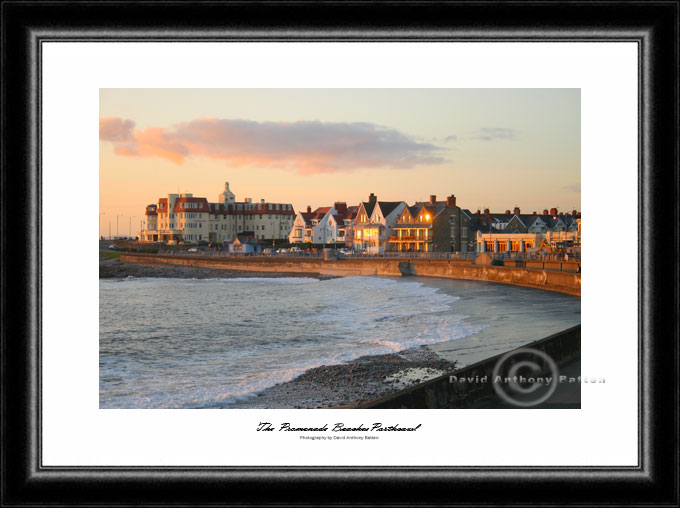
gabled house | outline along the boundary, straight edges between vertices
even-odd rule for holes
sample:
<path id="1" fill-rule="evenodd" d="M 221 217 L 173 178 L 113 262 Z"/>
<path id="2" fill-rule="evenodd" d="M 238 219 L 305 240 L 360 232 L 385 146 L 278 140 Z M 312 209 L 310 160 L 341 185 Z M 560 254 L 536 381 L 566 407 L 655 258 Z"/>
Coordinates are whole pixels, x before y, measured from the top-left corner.
<path id="1" fill-rule="evenodd" d="M 388 249 L 388 239 L 393 233 L 398 219 L 406 205 L 403 201 L 397 202 L 378 201 L 376 196 L 372 192 L 368 202 L 362 202 L 357 211 L 357 218 L 354 223 L 353 228 L 354 237 L 353 242 L 353 249 L 375 255 L 382 254 Z"/>
<path id="2" fill-rule="evenodd" d="M 308 205 L 306 212 L 298 212 L 288 239 L 290 243 L 310 243 L 319 244 L 346 243 L 347 225 L 351 227 L 358 207 L 348 207 L 345 202 L 335 202 L 332 207 L 322 207 L 312 211 Z"/>
<path id="3" fill-rule="evenodd" d="M 334 222 L 337 223 L 338 232 L 337 234 L 338 242 L 344 241 L 346 247 L 351 249 L 353 244 L 354 232 L 354 224 L 359 206 L 348 206 L 345 211 L 334 216 Z"/>
<path id="4" fill-rule="evenodd" d="M 437 201 L 436 196 L 431 195 L 429 202 L 421 202 L 409 207 L 404 207 L 394 228 L 394 234 L 389 239 L 389 250 L 404 252 L 450 252 L 467 251 L 469 246 L 468 240 L 470 216 L 462 211 L 456 204 L 456 199 L 454 195 L 449 196 L 445 201 Z"/>
<path id="5" fill-rule="evenodd" d="M 357 206 L 348 207 L 345 202 L 336 202 L 334 205 L 334 212 L 329 214 L 328 223 L 328 230 L 329 238 L 328 243 L 343 243 L 351 246 L 352 229 L 354 217 L 356 214 Z"/>
<path id="6" fill-rule="evenodd" d="M 323 233 L 322 231 L 327 220 L 327 218 L 333 207 L 322 207 L 312 211 L 310 206 L 308 206 L 306 212 L 298 212 L 293 224 L 291 231 L 288 238 L 290 243 L 319 243 L 323 243 L 323 239 L 319 242 L 316 241 Z"/>

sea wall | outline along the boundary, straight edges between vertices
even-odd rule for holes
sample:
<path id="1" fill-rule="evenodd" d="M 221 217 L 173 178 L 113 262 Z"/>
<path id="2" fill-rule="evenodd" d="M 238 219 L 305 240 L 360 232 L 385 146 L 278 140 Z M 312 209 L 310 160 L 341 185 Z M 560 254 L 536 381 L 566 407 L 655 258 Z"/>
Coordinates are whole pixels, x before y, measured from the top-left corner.
<path id="1" fill-rule="evenodd" d="M 250 271 L 295 272 L 317 273 L 327 275 L 348 276 L 371 275 L 398 276 L 405 274 L 421 276 L 490 281 L 561 292 L 580 296 L 581 284 L 581 273 L 545 269 L 503 266 L 474 265 L 470 260 L 425 259 L 404 260 L 383 258 L 349 258 L 333 260 L 325 260 L 321 258 L 285 257 L 195 256 L 143 254 L 122 253 L 120 262 L 159 264 L 166 264 Z"/>
<path id="2" fill-rule="evenodd" d="M 485 378 L 492 379 L 494 368 L 497 362 L 506 352 L 431 380 L 366 403 L 359 404 L 356 408 L 365 409 L 462 409 L 471 407 L 473 404 L 494 394 L 493 383 L 463 383 L 450 381 L 450 376 L 454 375 L 460 378 Z M 580 355 L 581 347 L 581 324 L 539 340 L 525 345 L 518 349 L 528 347 L 542 351 L 549 355 L 558 365 L 566 363 Z"/>

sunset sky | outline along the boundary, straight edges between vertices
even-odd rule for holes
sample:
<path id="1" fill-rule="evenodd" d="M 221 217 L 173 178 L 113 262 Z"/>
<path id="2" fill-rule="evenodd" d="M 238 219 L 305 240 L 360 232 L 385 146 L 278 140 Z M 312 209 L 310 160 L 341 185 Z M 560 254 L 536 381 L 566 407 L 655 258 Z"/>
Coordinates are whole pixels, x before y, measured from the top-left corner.
<path id="1" fill-rule="evenodd" d="M 580 209 L 580 89 L 100 89 L 100 218 L 102 234 L 107 235 L 109 222 L 115 235 L 115 218 L 119 216 L 119 234 L 138 233 L 145 206 L 170 193 L 189 192 L 214 202 L 227 180 L 238 201 L 248 198 L 293 204 L 296 210 L 329 205 L 338 200 L 355 205 L 373 191 L 380 200 L 415 202 L 434 194 L 441 198 L 454 193 L 460 206 L 474 210 L 487 207 L 499 213 L 518 205 L 524 213 L 554 207 L 564 210 Z"/>

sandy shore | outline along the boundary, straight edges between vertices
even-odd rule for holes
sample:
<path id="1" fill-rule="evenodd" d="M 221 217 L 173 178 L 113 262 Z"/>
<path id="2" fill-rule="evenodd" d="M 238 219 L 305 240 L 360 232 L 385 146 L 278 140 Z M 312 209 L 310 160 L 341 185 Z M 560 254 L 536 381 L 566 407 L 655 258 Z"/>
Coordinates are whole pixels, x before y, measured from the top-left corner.
<path id="1" fill-rule="evenodd" d="M 427 346 L 423 346 L 393 354 L 370 356 L 365 356 L 344 364 L 318 367 L 307 371 L 292 381 L 276 385 L 261 392 L 256 396 L 233 404 L 225 405 L 224 408 L 268 408 L 272 409 L 293 408 L 332 408 L 353 407 L 356 403 L 373 399 L 455 370 L 455 363 L 442 359 Z"/>
<path id="2" fill-rule="evenodd" d="M 168 278 L 193 278 L 197 279 L 216 278 L 259 277 L 269 278 L 290 277 L 307 277 L 323 280 L 335 278 L 334 276 L 322 275 L 314 273 L 270 272 L 246 271 L 182 266 L 178 265 L 122 263 L 119 259 L 100 258 L 99 265 L 99 279 L 122 279 L 130 276 L 140 278 L 145 277 Z"/>

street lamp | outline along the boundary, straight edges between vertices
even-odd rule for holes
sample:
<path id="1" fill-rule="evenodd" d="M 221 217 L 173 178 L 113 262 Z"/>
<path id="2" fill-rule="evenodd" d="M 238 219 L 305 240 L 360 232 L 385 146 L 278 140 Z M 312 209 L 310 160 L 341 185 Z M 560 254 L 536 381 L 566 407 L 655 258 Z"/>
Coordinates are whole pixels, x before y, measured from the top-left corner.
<path id="1" fill-rule="evenodd" d="M 122 214 L 118 214 L 120 215 L 116 215 L 116 234 L 117 240 L 119 237 L 119 222 L 117 218 L 125 216 Z"/>
<path id="2" fill-rule="evenodd" d="M 100 212 L 99 217 L 99 235 L 101 239 L 101 216 L 106 214 L 104 213 L 106 212 Z"/>

